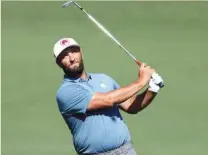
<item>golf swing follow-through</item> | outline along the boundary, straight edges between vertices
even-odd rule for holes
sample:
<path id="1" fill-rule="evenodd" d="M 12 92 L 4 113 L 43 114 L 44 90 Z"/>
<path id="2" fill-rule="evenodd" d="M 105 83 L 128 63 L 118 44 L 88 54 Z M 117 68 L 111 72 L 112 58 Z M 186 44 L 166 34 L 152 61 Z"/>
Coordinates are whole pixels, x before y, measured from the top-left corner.
<path id="1" fill-rule="evenodd" d="M 156 72 L 153 68 L 139 61 L 126 49 L 98 22 L 90 15 L 75 1 L 71 1 L 64 4 L 63 7 L 66 7 L 72 4 L 74 4 L 86 14 L 102 31 L 119 45 L 140 67 L 137 79 L 131 83 L 121 88 L 118 83 L 114 79 L 107 75 L 102 73 L 92 73 L 86 72 L 83 57 L 83 52 L 80 45 L 72 38 L 62 38 L 55 43 L 53 50 L 57 65 L 62 68 L 65 75 L 60 87 L 57 92 L 56 97 L 59 110 L 72 134 L 74 147 L 77 153 L 81 155 L 137 155 L 137 154 L 131 143 L 131 137 L 127 126 L 123 120 L 120 111 L 121 110 L 129 114 L 136 114 L 141 111 L 150 104 L 164 84 L 163 85 L 163 80 Z M 138 94 L 141 90 L 145 91 L 142 93 Z"/>

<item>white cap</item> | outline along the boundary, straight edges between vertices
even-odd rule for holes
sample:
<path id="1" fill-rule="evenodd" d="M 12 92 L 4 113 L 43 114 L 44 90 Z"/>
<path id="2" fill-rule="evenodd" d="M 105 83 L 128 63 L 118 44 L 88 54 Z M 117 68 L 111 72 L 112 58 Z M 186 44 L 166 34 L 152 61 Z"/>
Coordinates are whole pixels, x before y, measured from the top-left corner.
<path id="1" fill-rule="evenodd" d="M 59 40 L 55 43 L 53 51 L 55 57 L 57 58 L 61 52 L 65 49 L 69 47 L 76 46 L 80 47 L 80 45 L 72 38 L 63 38 Z"/>

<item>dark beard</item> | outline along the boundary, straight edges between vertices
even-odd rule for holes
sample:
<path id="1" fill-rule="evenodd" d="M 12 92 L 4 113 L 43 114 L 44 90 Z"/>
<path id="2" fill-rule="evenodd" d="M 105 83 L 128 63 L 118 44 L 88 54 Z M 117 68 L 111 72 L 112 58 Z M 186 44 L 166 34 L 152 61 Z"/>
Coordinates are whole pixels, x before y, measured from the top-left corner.
<path id="1" fill-rule="evenodd" d="M 79 66 L 79 67 L 76 68 L 72 70 L 73 69 L 67 68 L 63 68 L 63 70 L 67 76 L 77 78 L 75 77 L 79 77 L 82 73 L 84 69 L 84 64 L 82 59 Z"/>

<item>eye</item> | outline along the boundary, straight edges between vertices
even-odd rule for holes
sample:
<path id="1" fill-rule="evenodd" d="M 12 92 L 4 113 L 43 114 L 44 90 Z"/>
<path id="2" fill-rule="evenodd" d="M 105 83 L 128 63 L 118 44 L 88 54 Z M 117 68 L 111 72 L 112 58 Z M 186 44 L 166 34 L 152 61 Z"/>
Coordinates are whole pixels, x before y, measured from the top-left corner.
<path id="1" fill-rule="evenodd" d="M 80 52 L 80 48 L 78 47 L 72 47 L 68 50 L 73 53 L 78 52 Z"/>
<path id="2" fill-rule="evenodd" d="M 59 55 L 59 60 L 61 60 L 65 58 L 66 55 L 67 57 L 68 52 L 65 51 L 63 52 Z"/>

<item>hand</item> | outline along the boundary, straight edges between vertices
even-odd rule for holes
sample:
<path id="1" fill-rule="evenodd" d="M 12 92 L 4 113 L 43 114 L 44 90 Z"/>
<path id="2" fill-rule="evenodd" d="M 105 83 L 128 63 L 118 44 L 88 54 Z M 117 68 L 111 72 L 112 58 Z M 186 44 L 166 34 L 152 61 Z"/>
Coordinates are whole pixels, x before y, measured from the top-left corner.
<path id="1" fill-rule="evenodd" d="M 155 73 L 153 73 L 152 76 L 152 78 L 149 83 L 149 87 L 148 90 L 153 92 L 158 93 L 160 89 L 160 88 L 159 84 L 162 83 L 164 84 L 164 82 L 162 78 L 159 74 Z"/>
<path id="2" fill-rule="evenodd" d="M 144 85 L 148 84 L 152 76 L 152 75 L 155 71 L 156 70 L 152 68 L 144 63 L 142 63 L 139 70 L 139 76 L 138 81 L 139 81 Z"/>
<path id="3" fill-rule="evenodd" d="M 151 79 L 149 83 L 149 87 L 148 90 L 152 92 L 157 93 L 159 92 L 160 88 L 158 85 L 153 82 L 153 79 Z"/>
<path id="4" fill-rule="evenodd" d="M 164 82 L 161 76 L 155 72 L 152 74 L 152 76 L 153 82 L 161 88 L 161 84 L 162 85 L 164 86 Z"/>

